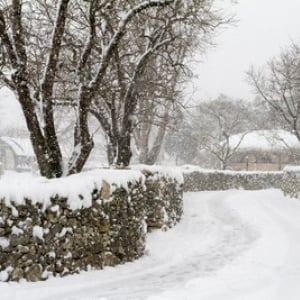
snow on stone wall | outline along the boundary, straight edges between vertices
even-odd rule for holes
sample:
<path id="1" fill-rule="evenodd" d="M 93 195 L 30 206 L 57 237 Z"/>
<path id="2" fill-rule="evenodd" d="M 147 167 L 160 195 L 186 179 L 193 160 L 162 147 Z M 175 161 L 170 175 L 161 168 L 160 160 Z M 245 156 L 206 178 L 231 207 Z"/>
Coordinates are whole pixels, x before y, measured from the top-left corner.
<path id="1" fill-rule="evenodd" d="M 246 172 L 224 171 L 207 170 L 201 169 L 190 168 L 188 169 L 184 169 L 184 191 L 202 191 L 221 190 L 236 189 L 255 190 L 273 188 L 281 188 L 281 184 L 283 175 L 283 172 Z"/>
<path id="2" fill-rule="evenodd" d="M 131 170 L 108 170 L 102 171 L 89 172 L 60 179 L 51 180 L 43 179 L 31 179 L 22 183 L 13 184 L 6 178 L 0 179 L 0 281 L 17 281 L 24 278 L 29 281 L 36 281 L 45 279 L 51 276 L 63 276 L 91 268 L 100 269 L 107 265 L 111 266 L 133 260 L 143 255 L 145 247 L 145 237 L 148 229 L 173 226 L 180 219 L 182 212 L 182 183 L 178 183 L 176 179 L 158 172 Z"/>

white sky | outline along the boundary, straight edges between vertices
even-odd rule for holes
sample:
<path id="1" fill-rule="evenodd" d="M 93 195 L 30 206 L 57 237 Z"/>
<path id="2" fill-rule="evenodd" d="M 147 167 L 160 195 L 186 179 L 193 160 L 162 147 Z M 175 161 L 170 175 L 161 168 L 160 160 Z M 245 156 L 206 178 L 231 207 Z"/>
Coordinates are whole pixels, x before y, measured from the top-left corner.
<path id="1" fill-rule="evenodd" d="M 246 100 L 250 100 L 254 98 L 251 88 L 245 81 L 245 73 L 249 68 L 251 64 L 258 66 L 262 65 L 275 55 L 279 54 L 281 50 L 288 46 L 291 41 L 300 42 L 300 0 L 240 0 L 234 9 L 236 13 L 238 21 L 237 26 L 228 28 L 220 33 L 215 40 L 217 46 L 208 50 L 206 55 L 202 59 L 203 63 L 197 63 L 194 70 L 198 77 L 194 82 L 194 94 L 193 98 L 196 100 L 215 98 L 221 93 L 237 98 L 242 98 Z M 219 0 L 228 5 L 229 0 Z"/>

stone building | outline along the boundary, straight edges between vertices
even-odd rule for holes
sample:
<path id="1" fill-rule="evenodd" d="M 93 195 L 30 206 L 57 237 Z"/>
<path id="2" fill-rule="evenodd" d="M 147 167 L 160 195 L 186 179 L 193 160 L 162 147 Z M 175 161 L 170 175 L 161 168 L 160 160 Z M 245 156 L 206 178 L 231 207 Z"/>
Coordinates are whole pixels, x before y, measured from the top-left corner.
<path id="1" fill-rule="evenodd" d="M 236 170 L 263 171 L 275 171 L 282 170 L 287 165 L 296 165 L 300 164 L 300 143 L 294 135 L 289 132 L 282 130 L 258 130 L 247 133 L 244 137 L 240 143 L 242 133 L 235 135 L 230 138 L 230 147 L 235 147 L 240 142 L 239 146 L 235 154 L 233 155 L 228 164 L 228 169 Z"/>

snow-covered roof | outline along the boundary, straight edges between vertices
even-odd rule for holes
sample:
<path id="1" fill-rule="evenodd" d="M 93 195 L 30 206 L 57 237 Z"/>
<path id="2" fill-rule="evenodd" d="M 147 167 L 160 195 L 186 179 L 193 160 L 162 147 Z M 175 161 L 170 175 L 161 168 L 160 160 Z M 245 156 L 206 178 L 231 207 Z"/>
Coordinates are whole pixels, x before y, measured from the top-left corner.
<path id="1" fill-rule="evenodd" d="M 251 149 L 256 150 L 268 150 L 266 151 L 275 150 L 280 150 L 290 148 L 300 148 L 300 143 L 296 137 L 291 133 L 287 131 L 283 130 L 256 130 L 258 131 L 253 131 L 245 134 L 241 133 L 230 137 L 229 144 L 231 148 L 236 147 L 240 141 L 239 149 L 247 150 Z M 243 138 L 241 142 L 242 136 Z"/>
<path id="2" fill-rule="evenodd" d="M 29 139 L 20 138 L 4 137 L 0 137 L 0 141 L 4 142 L 5 143 L 11 147 L 14 152 L 17 156 L 23 156 L 34 157 L 35 155 L 33 150 L 32 145 Z"/>

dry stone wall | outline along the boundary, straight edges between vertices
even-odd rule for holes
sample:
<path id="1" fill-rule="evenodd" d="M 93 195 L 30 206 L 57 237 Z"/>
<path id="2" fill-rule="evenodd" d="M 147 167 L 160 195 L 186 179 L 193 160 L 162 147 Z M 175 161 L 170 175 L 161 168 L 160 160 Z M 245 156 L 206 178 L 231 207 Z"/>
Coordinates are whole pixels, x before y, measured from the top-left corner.
<path id="1" fill-rule="evenodd" d="M 134 260 L 143 255 L 145 247 L 145 240 L 147 229 L 171 227 L 180 219 L 182 212 L 182 184 L 170 176 L 163 175 L 158 172 L 152 174 L 149 170 L 144 172 L 132 171 L 135 176 L 120 175 L 121 179 L 116 183 L 112 180 L 105 180 L 103 176 L 90 174 L 85 183 L 92 180 L 91 184 L 80 186 L 81 180 L 73 181 L 69 180 L 64 189 L 72 189 L 84 190 L 83 194 L 77 194 L 76 202 L 70 198 L 74 197 L 74 193 L 70 195 L 53 194 L 42 201 L 29 193 L 21 198 L 13 192 L 1 194 L 0 207 L 0 281 L 17 281 L 24 278 L 29 281 L 45 280 L 50 276 L 63 276 L 92 268 L 99 269 Z M 46 194 L 48 183 L 43 186 Z"/>
<path id="2" fill-rule="evenodd" d="M 221 190 L 236 189 L 255 190 L 271 188 L 281 188 L 281 185 L 283 176 L 283 172 L 242 172 L 220 171 L 189 171 L 184 173 L 184 191 L 202 191 Z"/>
<path id="3" fill-rule="evenodd" d="M 282 183 L 282 189 L 285 195 L 296 198 L 300 198 L 300 167 L 287 167 L 284 169 L 284 173 Z"/>
<path id="4" fill-rule="evenodd" d="M 145 185 L 146 183 L 147 197 L 146 206 L 148 231 L 159 228 L 171 228 L 179 222 L 183 213 L 183 178 L 182 173 L 177 172 L 175 176 L 169 175 L 173 173 L 162 172 L 158 169 L 149 167 L 147 168 L 143 168 L 142 171 L 146 178 Z"/>

